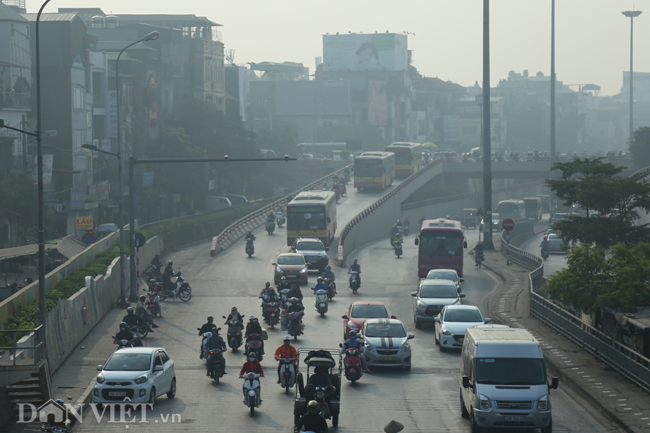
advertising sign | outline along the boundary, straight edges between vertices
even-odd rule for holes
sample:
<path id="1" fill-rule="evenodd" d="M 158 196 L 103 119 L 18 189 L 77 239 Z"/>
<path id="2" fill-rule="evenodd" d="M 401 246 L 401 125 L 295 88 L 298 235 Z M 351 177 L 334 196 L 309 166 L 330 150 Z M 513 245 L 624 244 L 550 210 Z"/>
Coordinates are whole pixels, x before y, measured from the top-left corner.
<path id="1" fill-rule="evenodd" d="M 408 59 L 407 36 L 393 33 L 380 33 L 376 34 L 323 35 L 323 53 L 324 57 L 323 66 L 323 71 L 372 71 L 385 70 L 402 71 L 407 69 Z"/>
<path id="2" fill-rule="evenodd" d="M 142 186 L 144 187 L 151 186 L 153 185 L 154 173 L 155 172 L 145 172 L 143 173 Z"/>
<path id="3" fill-rule="evenodd" d="M 88 231 L 94 229 L 94 222 L 93 217 L 76 217 L 76 229 L 79 230 L 84 230 Z"/>
<path id="4" fill-rule="evenodd" d="M 72 187 L 70 191 L 70 203 L 69 210 L 81 209 L 85 209 L 86 193 L 86 187 Z"/>
<path id="5" fill-rule="evenodd" d="M 387 125 L 387 101 L 385 87 L 386 89 L 387 82 L 383 81 L 368 81 L 368 122 L 374 125 Z"/>
<path id="6" fill-rule="evenodd" d="M 97 183 L 95 187 L 95 195 L 97 196 L 97 200 L 108 200 L 109 195 L 110 191 L 110 181 L 106 180 L 107 181 L 102 181 Z"/>

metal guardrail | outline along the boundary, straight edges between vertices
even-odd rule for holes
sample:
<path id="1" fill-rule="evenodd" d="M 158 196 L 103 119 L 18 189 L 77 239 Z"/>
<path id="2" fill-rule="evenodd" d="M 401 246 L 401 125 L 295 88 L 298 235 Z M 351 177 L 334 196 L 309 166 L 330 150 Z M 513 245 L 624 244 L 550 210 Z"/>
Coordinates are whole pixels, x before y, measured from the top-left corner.
<path id="1" fill-rule="evenodd" d="M 217 237 L 217 243 L 219 250 L 225 249 L 248 230 L 258 227 L 263 224 L 270 212 L 275 212 L 279 207 L 283 207 L 297 195 L 301 192 L 319 189 L 325 184 L 331 181 L 334 177 L 343 175 L 346 168 L 352 168 L 351 164 L 311 183 L 295 192 L 269 204 L 239 219 L 223 230 Z"/>
<path id="2" fill-rule="evenodd" d="M 529 273 L 529 289 L 533 292 L 537 291 L 546 284 L 543 278 L 543 259 L 533 254 L 516 247 L 511 244 L 509 246 L 509 259 L 516 264 L 532 272 Z M 501 250 L 504 255 L 508 246 L 507 246 L 504 235 L 502 232 L 501 241 Z"/>
<path id="3" fill-rule="evenodd" d="M 7 335 L 11 336 L 12 346 L 4 346 L 0 347 L 0 366 L 33 365 L 37 365 L 46 358 L 46 354 L 44 340 L 43 326 L 39 326 L 33 329 L 0 330 L 0 341 L 4 341 Z M 29 336 L 33 339 L 33 344 L 28 346 L 20 343 L 20 340 L 25 336 Z M 6 360 L 5 355 L 9 355 Z"/>

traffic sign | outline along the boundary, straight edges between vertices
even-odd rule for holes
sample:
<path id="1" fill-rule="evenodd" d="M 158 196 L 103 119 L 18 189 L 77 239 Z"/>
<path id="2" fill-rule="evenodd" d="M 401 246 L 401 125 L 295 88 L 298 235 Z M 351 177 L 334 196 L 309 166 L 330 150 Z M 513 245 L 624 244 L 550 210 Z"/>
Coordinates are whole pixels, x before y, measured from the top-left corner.
<path id="1" fill-rule="evenodd" d="M 82 243 L 83 241 L 86 245 L 90 245 L 94 243 L 95 243 L 96 239 L 94 235 L 91 233 L 88 232 L 82 236 Z"/>
<path id="2" fill-rule="evenodd" d="M 144 235 L 142 233 L 136 232 L 134 235 L 135 239 L 135 243 L 137 247 L 141 247 L 145 245 L 146 243 L 146 239 Z"/>
<path id="3" fill-rule="evenodd" d="M 502 225 L 503 230 L 507 231 L 508 232 L 515 228 L 515 223 L 512 219 L 506 218 L 508 219 L 503 220 Z"/>

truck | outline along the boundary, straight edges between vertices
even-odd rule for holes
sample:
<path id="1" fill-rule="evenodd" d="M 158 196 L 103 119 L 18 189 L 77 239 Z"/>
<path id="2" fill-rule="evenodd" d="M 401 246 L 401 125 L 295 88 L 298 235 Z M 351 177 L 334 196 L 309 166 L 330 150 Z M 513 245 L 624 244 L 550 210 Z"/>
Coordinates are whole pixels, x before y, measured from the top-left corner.
<path id="1" fill-rule="evenodd" d="M 531 219 L 536 220 L 540 220 L 542 216 L 542 199 L 539 197 L 525 197 L 523 199 L 525 206 L 525 212 L 526 220 Z"/>

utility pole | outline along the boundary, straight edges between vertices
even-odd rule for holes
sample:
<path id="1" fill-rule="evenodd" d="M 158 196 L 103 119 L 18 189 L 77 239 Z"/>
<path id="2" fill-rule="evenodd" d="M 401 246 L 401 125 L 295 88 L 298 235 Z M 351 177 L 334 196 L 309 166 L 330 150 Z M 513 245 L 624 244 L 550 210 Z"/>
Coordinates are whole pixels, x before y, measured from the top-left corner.
<path id="1" fill-rule="evenodd" d="M 491 172 L 491 132 L 490 113 L 491 109 L 490 102 L 490 57 L 489 34 L 489 0 L 484 0 L 483 5 L 483 103 L 482 118 L 483 126 L 482 136 L 483 158 L 483 179 L 484 201 L 484 221 L 489 222 L 484 227 L 484 238 L 483 242 L 484 250 L 494 250 L 492 235 L 492 213 L 491 209 L 492 203 Z"/>
<path id="2" fill-rule="evenodd" d="M 629 140 L 632 140 L 633 136 L 634 126 L 634 118 L 633 114 L 634 106 L 634 99 L 633 92 L 634 94 L 633 79 L 633 19 L 639 16 L 643 11 L 625 11 L 621 13 L 625 16 L 630 18 L 630 72 L 629 83 L 630 81 L 629 90 L 630 93 L 629 98 L 630 98 L 629 105 Z"/>

